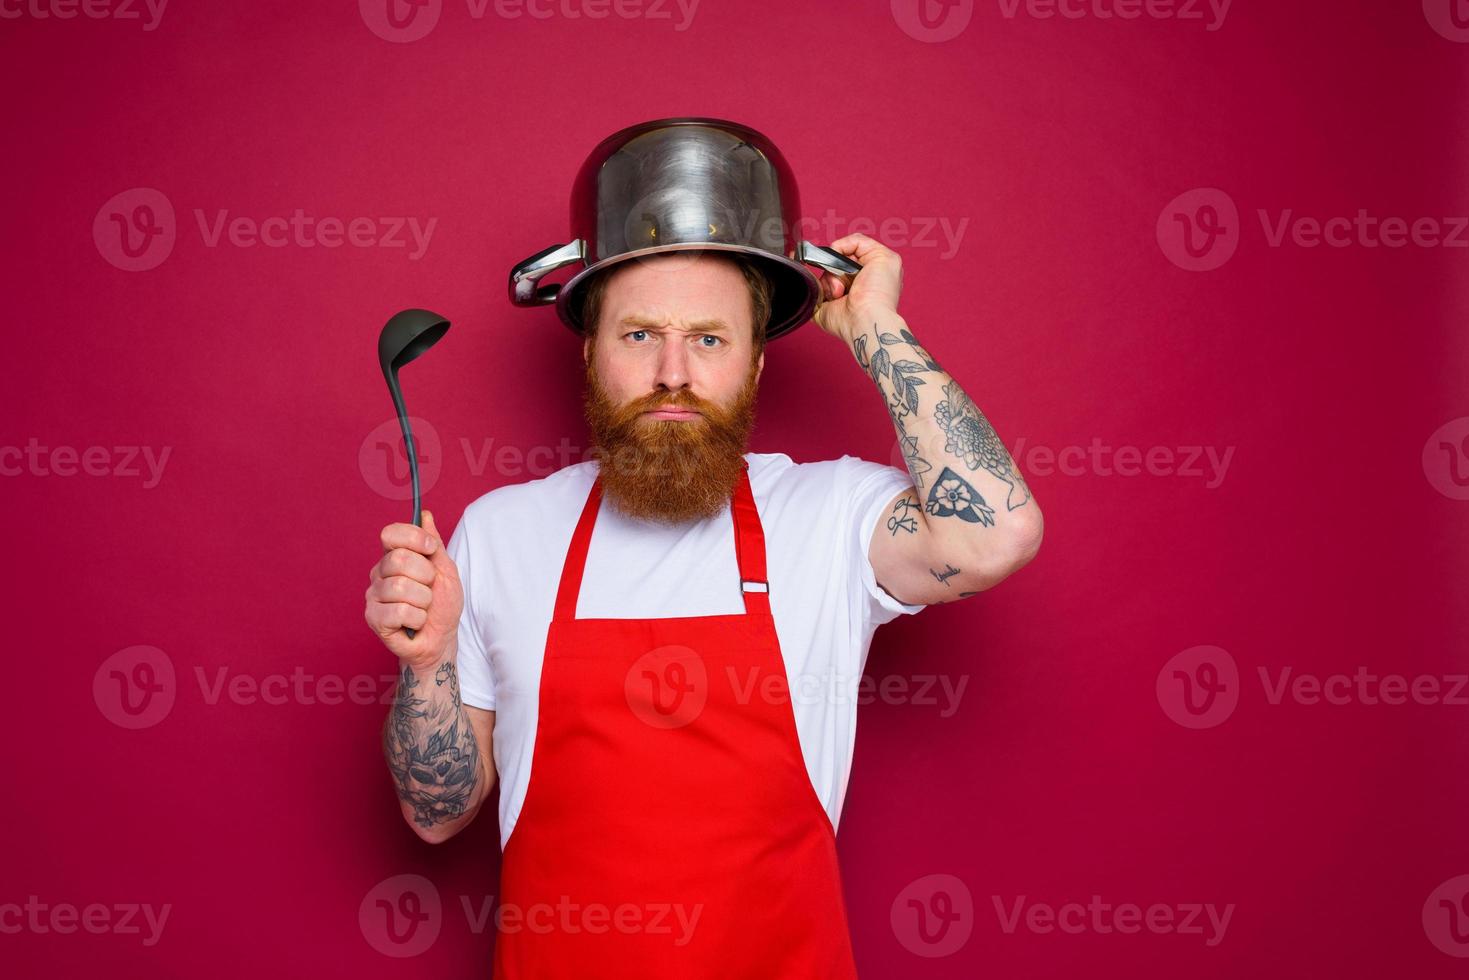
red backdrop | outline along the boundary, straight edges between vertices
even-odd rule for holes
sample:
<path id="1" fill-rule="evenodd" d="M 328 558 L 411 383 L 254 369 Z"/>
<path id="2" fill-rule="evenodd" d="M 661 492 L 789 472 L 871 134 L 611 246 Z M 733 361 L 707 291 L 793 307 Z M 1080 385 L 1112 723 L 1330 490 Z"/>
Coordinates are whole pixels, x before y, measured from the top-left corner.
<path id="1" fill-rule="evenodd" d="M 382 524 L 408 516 L 374 340 L 389 314 L 421 304 L 453 319 L 447 340 L 403 375 L 427 451 L 426 500 L 447 531 L 474 497 L 584 457 L 578 347 L 550 311 L 512 309 L 504 285 L 511 264 L 566 237 L 566 198 L 574 170 L 600 138 L 629 123 L 675 114 L 734 118 L 771 135 L 798 172 L 812 241 L 867 230 L 900 251 L 908 274 L 900 312 L 1014 448 L 1048 520 L 1038 561 L 992 593 L 886 626 L 877 633 L 840 844 L 856 951 L 864 976 L 1462 976 L 1469 950 L 1464 581 L 1469 487 L 1465 324 L 1467 11 L 1440 0 L 1216 4 L 1117 0 L 808 3 L 508 2 L 127 5 L 8 0 L 2 10 L 9 378 L 3 453 L 11 642 L 0 948 L 9 975 L 304 975 L 487 976 L 499 859 L 493 808 L 447 845 L 423 845 L 401 820 L 377 744 L 394 662 L 362 623 L 362 595 Z M 841 345 L 809 325 L 770 349 L 753 450 L 901 462 L 881 399 Z"/>

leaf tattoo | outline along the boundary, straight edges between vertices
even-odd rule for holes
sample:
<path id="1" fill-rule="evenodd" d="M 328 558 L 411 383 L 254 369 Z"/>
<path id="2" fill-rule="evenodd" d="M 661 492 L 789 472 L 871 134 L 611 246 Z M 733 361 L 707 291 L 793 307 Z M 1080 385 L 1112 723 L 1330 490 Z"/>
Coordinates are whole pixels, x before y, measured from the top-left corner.
<path id="1" fill-rule="evenodd" d="M 919 454 L 917 437 L 908 435 L 900 420 L 896 418 L 894 420 L 900 431 L 900 442 L 910 473 L 914 478 L 917 489 L 922 489 L 924 485 L 923 475 L 932 470 L 932 465 Z"/>

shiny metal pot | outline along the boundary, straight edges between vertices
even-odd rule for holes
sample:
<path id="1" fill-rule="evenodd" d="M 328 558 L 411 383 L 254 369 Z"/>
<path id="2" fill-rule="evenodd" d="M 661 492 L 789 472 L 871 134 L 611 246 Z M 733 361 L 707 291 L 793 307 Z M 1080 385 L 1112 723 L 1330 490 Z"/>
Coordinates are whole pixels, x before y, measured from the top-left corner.
<path id="1" fill-rule="evenodd" d="M 618 263 L 656 253 L 690 250 L 716 250 L 740 253 L 757 260 L 773 284 L 772 311 L 765 338 L 772 340 L 806 323 L 821 297 L 819 278 L 808 266 L 816 266 L 850 280 L 862 267 L 833 250 L 793 237 L 800 215 L 799 195 L 792 170 L 770 139 L 751 128 L 724 120 L 698 117 L 677 117 L 650 121 L 622 129 L 600 142 L 576 174 L 571 199 L 571 242 L 548 247 L 516 265 L 509 276 L 510 299 L 519 307 L 553 303 L 564 324 L 579 333 L 582 300 L 594 274 Z M 564 284 L 539 282 L 548 273 L 579 263 L 581 267 Z"/>

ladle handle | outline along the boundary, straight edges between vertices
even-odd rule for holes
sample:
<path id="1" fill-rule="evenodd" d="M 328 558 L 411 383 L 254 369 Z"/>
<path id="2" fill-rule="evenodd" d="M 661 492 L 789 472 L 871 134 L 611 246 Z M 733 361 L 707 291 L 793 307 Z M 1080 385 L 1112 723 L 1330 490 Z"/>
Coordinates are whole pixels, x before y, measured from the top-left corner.
<path id="1" fill-rule="evenodd" d="M 417 526 L 422 527 L 421 510 L 419 496 L 419 482 L 416 458 L 412 456 L 412 446 L 411 437 L 407 433 L 406 418 L 404 422 L 405 436 L 410 454 L 410 465 L 414 494 L 414 516 L 413 523 Z M 412 628 L 404 626 L 407 638 L 411 639 L 415 637 L 416 631 Z"/>
<path id="2" fill-rule="evenodd" d="M 402 432 L 410 473 L 413 507 L 413 523 L 422 528 L 421 487 L 416 448 L 395 368 L 387 372 L 388 384 Z M 405 626 L 404 630 L 408 638 L 412 639 L 416 634 L 415 630 Z"/>

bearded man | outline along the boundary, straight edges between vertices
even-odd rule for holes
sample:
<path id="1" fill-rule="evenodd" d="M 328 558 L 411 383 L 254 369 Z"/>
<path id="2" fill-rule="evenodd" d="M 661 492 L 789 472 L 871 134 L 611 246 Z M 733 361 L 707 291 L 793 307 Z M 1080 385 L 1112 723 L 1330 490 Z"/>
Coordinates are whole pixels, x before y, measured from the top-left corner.
<path id="1" fill-rule="evenodd" d="M 669 251 L 616 264 L 598 276 L 583 301 L 586 418 L 599 455 L 539 479 L 495 489 L 469 504 L 446 547 L 426 510 L 423 526 L 388 524 L 366 596 L 368 624 L 401 662 L 400 690 L 384 729 L 384 749 L 405 819 L 426 842 L 443 842 L 472 822 L 498 779 L 502 862 L 495 977 L 856 977 L 835 843 L 854 746 L 858 685 L 875 628 L 900 616 L 988 590 L 1034 557 L 1043 532 L 1040 511 L 1002 442 L 957 381 L 939 366 L 897 312 L 902 268 L 897 254 L 864 234 L 831 245 L 862 265 L 851 285 L 826 273 L 815 322 L 844 346 L 876 388 L 903 450 L 907 471 L 851 456 L 797 464 L 786 453 L 748 453 L 770 309 L 770 285 L 758 267 L 728 251 Z M 822 422 L 853 411 L 826 399 Z"/>

